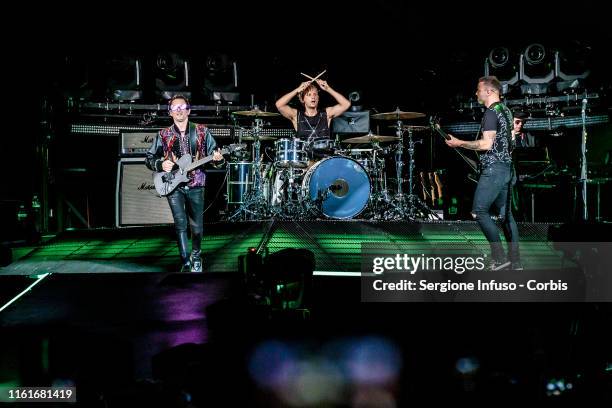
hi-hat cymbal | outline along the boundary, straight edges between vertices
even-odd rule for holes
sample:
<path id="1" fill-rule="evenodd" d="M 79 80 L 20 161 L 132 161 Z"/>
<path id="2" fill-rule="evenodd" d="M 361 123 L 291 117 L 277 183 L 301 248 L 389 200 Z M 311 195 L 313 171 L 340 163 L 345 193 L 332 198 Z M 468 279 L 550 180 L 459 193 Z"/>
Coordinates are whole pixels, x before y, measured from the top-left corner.
<path id="1" fill-rule="evenodd" d="M 251 136 L 247 136 L 241 137 L 241 140 L 245 141 L 262 140 L 275 140 L 277 137 L 267 135 L 265 136 L 261 136 L 257 137 Z"/>
<path id="2" fill-rule="evenodd" d="M 370 116 L 374 119 L 389 120 L 412 119 L 424 117 L 427 115 L 417 112 L 408 112 L 398 110 L 391 112 L 379 113 Z"/>
<path id="3" fill-rule="evenodd" d="M 240 111 L 232 112 L 236 115 L 242 116 L 257 117 L 263 117 L 280 116 L 280 114 L 278 113 L 263 111 L 259 109 L 251 109 L 253 110 L 244 111 Z"/>
<path id="4" fill-rule="evenodd" d="M 368 135 L 350 138 L 343 141 L 345 143 L 368 143 L 387 142 L 399 140 L 399 138 L 394 136 L 386 136 L 380 135 L 368 134 Z"/>

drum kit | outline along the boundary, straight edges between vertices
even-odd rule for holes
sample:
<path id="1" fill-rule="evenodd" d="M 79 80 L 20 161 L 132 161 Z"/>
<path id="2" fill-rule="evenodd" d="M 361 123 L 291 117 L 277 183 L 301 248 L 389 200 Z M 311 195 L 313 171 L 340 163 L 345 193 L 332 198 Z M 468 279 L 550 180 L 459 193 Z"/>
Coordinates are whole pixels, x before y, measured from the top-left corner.
<path id="1" fill-rule="evenodd" d="M 230 221 L 277 219 L 286 220 L 325 219 L 346 219 L 361 218 L 377 220 L 400 220 L 430 217 L 433 213 L 413 191 L 414 152 L 416 143 L 413 139 L 413 133 L 428 129 L 428 127 L 403 125 L 403 120 L 424 117 L 423 113 L 399 111 L 374 114 L 370 118 L 381 120 L 395 120 L 395 136 L 369 134 L 342 140 L 343 144 L 361 146 L 357 148 L 344 148 L 337 140 L 321 139 L 307 141 L 296 138 L 278 138 L 262 134 L 263 118 L 275 116 L 280 114 L 253 109 L 248 111 L 233 112 L 236 116 L 253 119 L 252 127 L 239 129 L 239 142 L 252 141 L 251 161 L 238 159 L 227 164 L 227 201 Z M 395 160 L 395 189 L 388 188 L 387 181 L 386 159 Z M 408 165 L 408 193 L 404 193 L 402 172 L 405 161 Z M 273 146 L 263 149 L 269 161 L 264 161 L 261 141 L 273 141 Z M 408 148 L 408 161 L 404 157 L 405 143 Z"/>

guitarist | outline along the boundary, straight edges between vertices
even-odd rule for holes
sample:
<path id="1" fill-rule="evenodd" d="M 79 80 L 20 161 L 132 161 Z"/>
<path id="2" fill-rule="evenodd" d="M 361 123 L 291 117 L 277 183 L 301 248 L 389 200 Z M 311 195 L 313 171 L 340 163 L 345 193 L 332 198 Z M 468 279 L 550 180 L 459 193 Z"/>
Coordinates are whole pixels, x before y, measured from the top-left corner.
<path id="1" fill-rule="evenodd" d="M 500 100 L 501 84 L 495 76 L 487 76 L 479 79 L 476 94 L 478 101 L 487 108 L 482 120 L 482 138 L 472 141 L 466 141 L 455 138 L 451 134 L 446 142 L 448 146 L 480 151 L 480 175 L 473 202 L 472 215 L 479 225 L 491 246 L 491 270 L 498 270 L 510 267 L 516 270 L 523 270 L 520 260 L 518 243 L 519 239 L 517 226 L 512 214 L 510 203 L 511 196 L 510 191 L 513 177 L 512 152 L 513 114 Z M 496 217 L 501 221 L 505 237 L 509 247 L 508 258 L 505 257 L 498 230 L 491 217 Z"/>
<path id="2" fill-rule="evenodd" d="M 190 154 L 194 160 L 214 154 L 213 165 L 218 168 L 224 164 L 224 159 L 217 147 L 216 142 L 210 131 L 205 125 L 192 123 L 188 119 L 190 112 L 190 105 L 188 99 L 181 95 L 175 95 L 168 102 L 169 115 L 173 118 L 173 125 L 159 131 L 147 155 L 145 163 L 148 168 L 158 172 L 162 171 L 169 172 L 177 168 L 175 163 L 183 154 Z M 189 182 L 182 184 L 167 196 L 173 217 L 177 235 L 178 247 L 182 263 L 181 271 L 202 272 L 201 243 L 203 232 L 204 195 L 205 173 L 200 167 L 188 173 Z M 189 255 L 187 230 L 188 218 L 191 225 L 192 243 L 192 251 Z"/>

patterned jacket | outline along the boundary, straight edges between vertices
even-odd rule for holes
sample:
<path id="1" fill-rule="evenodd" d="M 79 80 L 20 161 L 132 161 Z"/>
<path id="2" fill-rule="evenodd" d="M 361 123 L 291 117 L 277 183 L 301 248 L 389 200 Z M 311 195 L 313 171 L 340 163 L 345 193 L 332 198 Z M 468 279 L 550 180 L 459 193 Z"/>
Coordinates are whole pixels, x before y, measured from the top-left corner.
<path id="1" fill-rule="evenodd" d="M 148 152 L 145 161 L 146 166 L 153 171 L 163 171 L 162 166 L 163 161 L 168 160 L 177 161 L 182 155 L 180 144 L 180 134 L 175 124 L 159 131 Z M 212 155 L 217 147 L 216 142 L 210 131 L 205 125 L 188 122 L 188 131 L 187 133 L 190 153 L 194 161 L 206 156 Z M 201 168 L 197 168 L 187 174 L 190 180 L 187 185 L 191 188 L 196 187 L 203 187 L 205 184 L 205 173 Z M 220 162 L 216 167 L 224 163 Z"/>

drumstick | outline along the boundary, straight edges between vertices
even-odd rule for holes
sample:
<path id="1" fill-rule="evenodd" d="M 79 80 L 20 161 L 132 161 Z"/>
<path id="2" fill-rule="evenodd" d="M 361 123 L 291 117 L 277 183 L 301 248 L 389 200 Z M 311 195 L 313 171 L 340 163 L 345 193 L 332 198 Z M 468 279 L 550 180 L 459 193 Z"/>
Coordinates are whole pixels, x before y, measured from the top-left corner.
<path id="1" fill-rule="evenodd" d="M 306 77 L 311 80 L 313 80 L 315 79 L 310 76 L 301 72 L 300 73 L 300 74 Z"/>
<path id="2" fill-rule="evenodd" d="M 315 77 L 313 78 L 308 75 L 307 75 L 303 73 L 300 73 L 311 80 L 310 82 L 311 82 L 315 81 L 327 71 L 325 70 L 319 74 Z"/>

